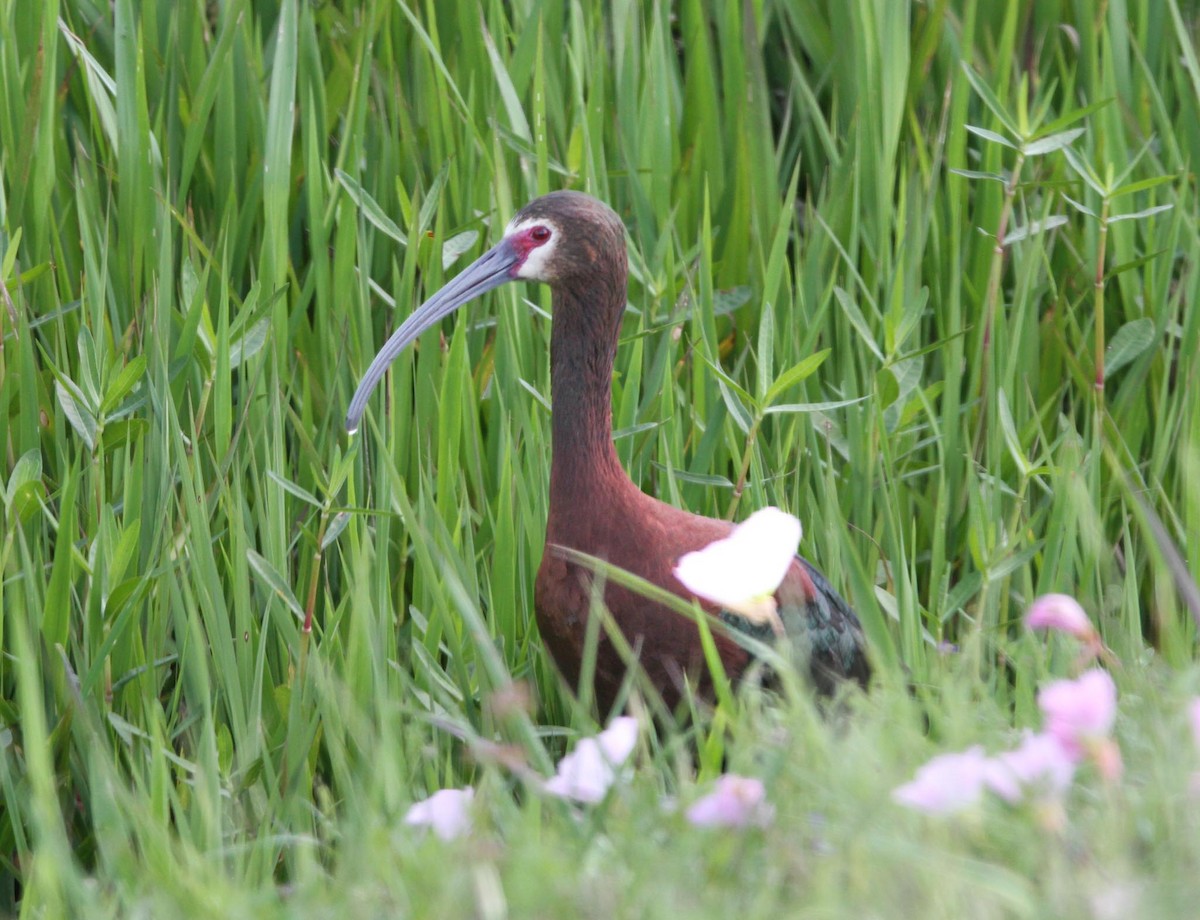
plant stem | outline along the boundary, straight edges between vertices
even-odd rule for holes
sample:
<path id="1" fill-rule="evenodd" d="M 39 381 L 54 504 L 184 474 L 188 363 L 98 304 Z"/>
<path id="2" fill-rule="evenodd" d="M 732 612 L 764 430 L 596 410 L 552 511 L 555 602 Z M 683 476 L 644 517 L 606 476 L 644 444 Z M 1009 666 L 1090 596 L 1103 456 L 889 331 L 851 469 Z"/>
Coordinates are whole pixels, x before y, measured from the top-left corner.
<path id="1" fill-rule="evenodd" d="M 985 326 L 983 334 L 979 392 L 981 403 L 981 410 L 975 440 L 973 454 L 978 458 L 983 441 L 983 433 L 986 425 L 990 403 L 988 396 L 988 384 L 992 359 L 992 340 L 998 309 L 999 296 L 1005 251 L 1004 241 L 1025 156 L 1024 151 L 1018 151 L 1018 155 L 1005 188 L 1005 198 L 997 226 L 985 302 Z"/>

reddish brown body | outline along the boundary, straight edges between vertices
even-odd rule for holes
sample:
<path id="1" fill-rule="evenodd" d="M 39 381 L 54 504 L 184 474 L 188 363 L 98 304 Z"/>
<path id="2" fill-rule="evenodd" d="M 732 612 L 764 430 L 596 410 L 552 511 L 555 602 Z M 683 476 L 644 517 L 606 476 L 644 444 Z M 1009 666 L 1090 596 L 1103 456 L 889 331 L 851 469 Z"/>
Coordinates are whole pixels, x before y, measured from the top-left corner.
<path id="1" fill-rule="evenodd" d="M 544 278 L 553 290 L 552 354 L 553 446 L 546 545 L 536 582 L 535 609 L 543 642 L 570 684 L 578 686 L 591 603 L 591 572 L 555 551 L 559 545 L 595 556 L 685 598 L 694 597 L 672 574 L 679 557 L 728 535 L 733 525 L 679 510 L 642 493 L 621 467 L 611 441 L 611 374 L 627 290 L 627 260 L 623 224 L 610 208 L 582 194 L 566 192 L 538 198 L 513 219 L 514 226 L 543 220 L 564 235 Z M 669 706 L 675 704 L 687 679 L 704 694 L 711 685 L 695 621 L 619 585 L 607 584 L 604 602 L 652 682 Z M 594 677 L 595 696 L 602 710 L 609 709 L 625 677 L 626 665 L 617 649 L 601 633 Z M 780 603 L 803 608 L 825 601 L 805 562 L 797 557 L 776 598 Z M 869 674 L 864 654 L 856 653 L 828 668 L 819 637 L 809 643 L 819 687 L 829 688 L 824 676 L 840 672 L 864 682 Z M 833 620 L 831 637 L 861 651 L 862 635 L 853 613 L 835 594 L 822 610 Z M 727 675 L 738 678 L 752 659 L 744 647 L 718 629 L 713 635 Z"/>

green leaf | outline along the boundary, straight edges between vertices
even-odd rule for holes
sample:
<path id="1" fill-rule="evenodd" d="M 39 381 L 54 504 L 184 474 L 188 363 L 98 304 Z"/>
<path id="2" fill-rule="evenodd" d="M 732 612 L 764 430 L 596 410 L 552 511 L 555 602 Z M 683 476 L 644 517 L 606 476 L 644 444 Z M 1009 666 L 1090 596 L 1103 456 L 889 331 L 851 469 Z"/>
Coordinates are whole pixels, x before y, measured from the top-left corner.
<path id="1" fill-rule="evenodd" d="M 700 355 L 701 358 L 719 380 L 741 399 L 750 404 L 756 404 L 752 395 L 739 384 L 718 364 L 708 359 L 707 357 Z"/>
<path id="2" fill-rule="evenodd" d="M 114 550 L 111 557 L 106 575 L 107 584 L 116 586 L 123 578 L 130 565 L 136 557 L 138 549 L 141 526 L 141 518 L 135 518 L 122 528 Z"/>
<path id="3" fill-rule="evenodd" d="M 1080 108 L 1072 110 L 1042 127 L 1041 131 L 1043 136 L 1051 135 L 1062 131 L 1075 122 L 1106 107 L 1113 102 L 1113 97 L 1109 97 Z"/>
<path id="4" fill-rule="evenodd" d="M 41 622 L 42 633 L 48 647 L 52 649 L 59 645 L 66 646 L 71 616 L 71 596 L 76 564 L 74 542 L 76 538 L 76 498 L 81 479 L 79 470 L 72 468 L 67 471 L 58 506 L 58 519 L 55 539 L 53 560 L 44 598 Z"/>
<path id="5" fill-rule="evenodd" d="M 323 551 L 336 541 L 351 520 L 351 514 L 346 511 L 340 511 L 334 515 L 330 522 L 320 543 L 320 549 Z"/>
<path id="6" fill-rule="evenodd" d="M 521 101 L 521 97 L 514 85 L 509 72 L 499 54 L 495 42 L 485 24 L 481 22 L 481 35 L 491 67 L 493 76 L 508 117 L 510 131 L 528 144 L 532 142 L 533 138 Z"/>
<path id="7" fill-rule="evenodd" d="M 1076 201 L 1063 193 L 1062 197 L 1073 207 L 1078 211 L 1086 215 L 1098 220 L 1098 216 L 1089 208 L 1085 205 Z"/>
<path id="8" fill-rule="evenodd" d="M 719 390 L 728 410 L 743 433 L 747 435 L 753 426 L 753 418 L 750 412 L 735 391 L 734 387 L 729 386 L 724 379 L 718 379 Z"/>
<path id="9" fill-rule="evenodd" d="M 728 290 L 717 291 L 713 293 L 713 315 L 718 316 L 730 314 L 750 301 L 753 292 L 749 286 L 739 286 Z"/>
<path id="10" fill-rule="evenodd" d="M 101 406 L 101 415 L 106 416 L 121 403 L 124 398 L 140 380 L 146 369 L 147 359 L 145 354 L 139 354 L 128 362 L 108 388 Z"/>
<path id="11" fill-rule="evenodd" d="M 1025 239 L 1029 237 L 1038 235 L 1066 224 L 1069 220 L 1063 215 L 1052 215 L 1042 220 L 1034 221 L 1029 224 L 1014 230 L 1006 235 L 1003 242 L 1006 246 Z"/>
<path id="12" fill-rule="evenodd" d="M 767 392 L 770 387 L 773 369 L 774 331 L 774 307 L 769 303 L 765 303 L 760 315 L 755 382 L 755 395 L 760 405 L 764 403 Z"/>
<path id="13" fill-rule="evenodd" d="M 94 416 L 99 416 L 100 396 L 100 375 L 96 362 L 97 350 L 89 327 L 85 324 L 80 327 L 77 338 L 77 349 L 79 357 L 79 363 L 74 383 L 84 398 L 84 404 Z"/>
<path id="14" fill-rule="evenodd" d="M 28 514 L 37 504 L 30 501 L 39 490 L 44 493 L 45 489 L 42 479 L 42 463 L 40 450 L 32 447 L 19 458 L 10 475 L 3 495 L 5 510 L 10 515 L 25 520 Z"/>
<path id="15" fill-rule="evenodd" d="M 964 59 L 960 65 L 966 77 L 974 90 L 994 116 L 1006 127 L 1013 136 L 1020 136 L 1021 132 L 1012 116 L 1007 112 L 987 83 L 972 69 Z M 1008 146 L 1016 146 L 1006 141 L 1005 141 Z"/>
<path id="16" fill-rule="evenodd" d="M 1131 220 L 1138 220 L 1173 209 L 1174 205 L 1169 203 L 1144 209 L 1140 211 L 1131 213 L 1115 215 L 1108 217 L 1108 223 L 1111 224 Z"/>
<path id="17" fill-rule="evenodd" d="M 1114 334 L 1105 351 L 1105 365 L 1104 369 L 1106 377 L 1114 373 L 1122 367 L 1138 358 L 1154 345 L 1157 337 L 1155 322 L 1149 318 L 1144 317 L 1124 324 Z"/>
<path id="18" fill-rule="evenodd" d="M 6 285 L 12 285 L 10 279 L 20 247 L 20 242 L 23 235 L 23 227 L 17 226 L 12 232 L 6 249 L 0 259 L 0 282 L 5 282 Z"/>
<path id="19" fill-rule="evenodd" d="M 863 342 L 882 364 L 884 356 L 875 340 L 871 331 L 863 315 L 856 304 L 845 290 L 839 286 L 835 286 L 834 291 L 835 296 L 843 311 L 852 325 L 859 334 Z"/>
<path id="20" fill-rule="evenodd" d="M 1012 149 L 1017 149 L 1017 145 L 1013 142 L 1001 135 L 997 133 L 981 127 L 966 124 L 966 130 L 990 142 L 996 143 Z"/>
<path id="21" fill-rule="evenodd" d="M 918 327 L 927 307 L 929 298 L 929 286 L 922 286 L 914 297 L 905 298 L 900 306 L 898 322 L 895 317 L 896 309 L 890 310 L 887 319 L 890 326 L 889 333 L 888 353 L 893 356 L 901 349 Z M 898 292 L 897 296 L 903 296 Z"/>
<path id="22" fill-rule="evenodd" d="M 612 434 L 612 439 L 614 442 L 653 430 L 660 428 L 664 425 L 664 421 L 652 421 L 633 425 L 614 430 Z"/>
<path id="23" fill-rule="evenodd" d="M 1018 468 L 1023 476 L 1028 476 L 1032 465 L 1025 454 L 1012 417 L 1007 395 L 1004 389 L 1000 388 L 997 395 L 998 405 L 998 414 L 1005 443 Z"/>
<path id="24" fill-rule="evenodd" d="M 826 348 L 807 356 L 797 363 L 779 375 L 766 391 L 761 404 L 769 407 L 781 395 L 789 389 L 813 374 L 825 361 L 831 353 L 831 349 Z"/>
<path id="25" fill-rule="evenodd" d="M 884 367 L 877 371 L 874 378 L 876 394 L 881 407 L 889 407 L 899 398 L 900 394 L 899 382 L 890 367 Z"/>
<path id="26" fill-rule="evenodd" d="M 442 261 L 443 272 L 448 269 L 467 251 L 473 246 L 479 237 L 479 230 L 468 230 L 451 237 L 443 244 Z"/>
<path id="27" fill-rule="evenodd" d="M 270 328 L 270 319 L 265 317 L 247 329 L 240 337 L 230 343 L 229 354 L 229 365 L 231 370 L 240 366 L 243 362 L 252 357 L 260 351 L 268 339 Z"/>
<path id="28" fill-rule="evenodd" d="M 24 453 L 18 460 L 9 477 L 3 496 L 6 508 L 9 506 L 16 491 L 33 481 L 40 481 L 42 467 L 40 450 L 33 448 Z"/>
<path id="29" fill-rule="evenodd" d="M 1138 258 L 1115 266 L 1106 273 L 1104 280 L 1106 281 L 1123 273 L 1140 267 L 1152 261 L 1159 256 L 1166 252 L 1166 249 L 1158 249 L 1153 252 Z"/>
<path id="30" fill-rule="evenodd" d="M 442 200 L 441 195 L 449 174 L 449 162 L 443 164 L 426 190 L 418 213 L 417 232 L 422 234 L 431 226 L 435 212 Z"/>
<path id="31" fill-rule="evenodd" d="M 251 568 L 262 582 L 283 601 L 285 605 L 299 620 L 303 621 L 305 615 L 291 588 L 276 569 L 263 556 L 252 550 L 247 550 L 247 558 Z"/>
<path id="32" fill-rule="evenodd" d="M 385 214 L 382 208 L 366 190 L 352 177 L 340 169 L 335 169 L 335 175 L 348 195 L 361 211 L 364 217 L 379 230 L 402 246 L 407 246 L 407 238 L 397 225 Z"/>
<path id="33" fill-rule="evenodd" d="M 1065 148 L 1086 132 L 1084 128 L 1074 128 L 1045 136 L 1026 144 L 1022 150 L 1028 156 L 1039 156 Z"/>
<path id="34" fill-rule="evenodd" d="M 767 408 L 764 413 L 768 415 L 781 414 L 799 414 L 824 412 L 864 402 L 868 397 L 864 396 L 852 399 L 818 402 L 787 404 L 780 404 Z M 889 372 L 888 377 L 895 381 Z"/>
<path id="35" fill-rule="evenodd" d="M 1007 183 L 1008 179 L 1006 176 L 996 173 L 954 168 L 950 168 L 949 173 L 971 179 L 994 181 L 1003 184 Z"/>
<path id="36" fill-rule="evenodd" d="M 278 474 L 272 470 L 267 470 L 267 477 L 277 485 L 293 496 L 319 509 L 323 507 L 323 503 L 309 492 L 298 485 Z"/>
<path id="37" fill-rule="evenodd" d="M 1114 199 L 1126 195 L 1148 190 L 1173 181 L 1177 178 L 1176 173 L 1156 176 L 1121 186 L 1111 193 L 1110 198 Z"/>
<path id="38" fill-rule="evenodd" d="M 71 426 L 88 447 L 89 452 L 94 452 L 96 444 L 97 422 L 96 418 L 86 407 L 82 394 L 56 378 L 55 383 L 56 396 Z"/>
<path id="39" fill-rule="evenodd" d="M 1038 555 L 1045 541 L 1040 539 L 1034 544 L 1019 552 L 1011 554 L 987 569 L 987 581 L 990 583 L 1003 578 L 1020 569 Z"/>
<path id="40" fill-rule="evenodd" d="M 694 473 L 668 467 L 658 462 L 653 462 L 651 466 L 666 473 L 671 477 L 681 482 L 709 488 L 733 488 L 734 483 L 724 476 L 709 474 Z"/>
<path id="41" fill-rule="evenodd" d="M 1102 198 L 1107 198 L 1108 190 L 1096 174 L 1090 164 L 1085 161 L 1072 147 L 1063 148 L 1063 152 L 1069 166 Z"/>

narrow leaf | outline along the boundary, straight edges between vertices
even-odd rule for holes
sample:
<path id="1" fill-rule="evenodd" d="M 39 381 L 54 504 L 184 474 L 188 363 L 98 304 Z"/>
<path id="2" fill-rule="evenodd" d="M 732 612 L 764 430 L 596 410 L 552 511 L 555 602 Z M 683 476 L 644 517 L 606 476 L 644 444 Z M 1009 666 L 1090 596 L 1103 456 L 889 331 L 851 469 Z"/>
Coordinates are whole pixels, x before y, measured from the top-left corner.
<path id="1" fill-rule="evenodd" d="M 287 607 L 299 620 L 303 621 L 305 615 L 291 588 L 276 569 L 263 556 L 252 550 L 247 550 L 247 559 L 252 569 L 261 581 L 281 599 Z"/>
<path id="2" fill-rule="evenodd" d="M 968 131 L 988 141 L 1002 145 L 1011 149 L 1017 149 L 1017 145 L 1003 136 L 997 133 L 981 127 L 968 124 L 965 126 Z"/>
<path id="3" fill-rule="evenodd" d="M 763 405 L 770 405 L 781 395 L 789 389 L 813 374 L 824 362 L 831 353 L 831 349 L 827 348 L 808 356 L 779 375 L 767 390 L 763 400 Z"/>
<path id="4" fill-rule="evenodd" d="M 407 246 L 407 238 L 397 225 L 385 214 L 382 208 L 370 194 L 366 192 L 356 180 L 338 168 L 335 173 L 339 182 L 369 222 L 385 234 L 401 245 Z"/>
<path id="5" fill-rule="evenodd" d="M 19 491 L 31 483 L 40 482 L 42 474 L 42 465 L 40 449 L 31 448 L 20 457 L 15 465 L 6 485 L 3 496 L 6 509 L 10 508 Z"/>
<path id="6" fill-rule="evenodd" d="M 58 526 L 55 540 L 53 561 L 44 598 L 41 627 L 48 648 L 67 644 L 71 615 L 71 597 L 76 563 L 74 542 L 76 534 L 77 492 L 82 477 L 77 469 L 66 470 L 65 480 L 60 497 Z"/>
<path id="7" fill-rule="evenodd" d="M 1028 156 L 1040 156 L 1067 147 L 1085 132 L 1085 128 L 1074 128 L 1045 136 L 1025 144 L 1024 153 Z"/>
<path id="8" fill-rule="evenodd" d="M 267 470 L 267 477 L 287 492 L 297 498 L 317 508 L 322 508 L 323 506 L 319 500 L 309 492 L 298 485 L 278 474 L 272 470 Z"/>
<path id="9" fill-rule="evenodd" d="M 270 326 L 269 318 L 263 318 L 251 327 L 241 336 L 230 345 L 229 354 L 230 368 L 234 369 L 261 350 L 267 339 Z"/>
<path id="10" fill-rule="evenodd" d="M 1109 198 L 1114 199 L 1121 196 L 1143 191 L 1171 182 L 1178 177 L 1174 174 L 1168 174 L 1155 176 L 1122 186 L 1113 191 Z"/>
<path id="11" fill-rule="evenodd" d="M 101 406 L 101 414 L 106 415 L 119 404 L 138 382 L 143 375 L 147 365 L 147 359 L 145 354 L 139 354 L 129 361 L 108 388 Z"/>
<path id="12" fill-rule="evenodd" d="M 713 295 L 713 316 L 725 315 L 734 311 L 750 301 L 752 294 L 750 286 L 740 286 L 727 290 L 716 291 Z"/>
<path id="13" fill-rule="evenodd" d="M 731 387 L 728 386 L 724 380 L 718 379 L 718 387 L 728 410 L 743 433 L 748 434 L 753 424 L 753 419 L 748 409 Z"/>
<path id="14" fill-rule="evenodd" d="M 90 451 L 95 451 L 96 441 L 97 422 L 95 417 L 85 406 L 81 394 L 73 394 L 70 389 L 56 378 L 55 387 L 58 400 L 71 426 L 82 439 Z"/>
<path id="15" fill-rule="evenodd" d="M 351 518 L 350 512 L 342 511 L 334 515 L 329 524 L 321 541 L 320 546 L 322 552 L 335 541 L 345 529 Z"/>
<path id="16" fill-rule="evenodd" d="M 1113 97 L 1109 97 L 1077 109 L 1070 111 L 1044 126 L 1042 130 L 1047 135 L 1062 131 L 1075 122 L 1106 107 L 1113 101 Z"/>
<path id="17" fill-rule="evenodd" d="M 1107 197 L 1107 190 L 1101 182 L 1090 165 L 1072 148 L 1068 147 L 1063 149 L 1064 155 L 1070 167 L 1102 198 Z"/>
<path id="18" fill-rule="evenodd" d="M 1105 351 L 1105 376 L 1115 373 L 1118 369 L 1137 359 L 1153 345 L 1156 339 L 1156 329 L 1154 321 L 1146 317 L 1123 324 L 1114 334 Z"/>
<path id="19" fill-rule="evenodd" d="M 480 31 L 491 66 L 494 79 L 500 93 L 508 118 L 510 130 L 527 143 L 532 143 L 533 137 L 520 98 L 509 73 L 497 49 L 496 44 L 486 26 L 485 19 L 480 9 Z"/>
<path id="20" fill-rule="evenodd" d="M 848 293 L 840 287 L 835 286 L 834 291 L 835 296 L 847 317 L 858 333 L 864 343 L 880 362 L 884 362 L 884 357 L 863 315 Z"/>
<path id="21" fill-rule="evenodd" d="M 1006 183 L 1008 180 L 1006 176 L 996 173 L 981 171 L 951 168 L 950 173 L 970 179 L 974 179 L 998 182 L 1002 184 Z"/>
<path id="22" fill-rule="evenodd" d="M 724 488 L 732 488 L 734 484 L 727 478 L 719 475 L 695 473 L 669 468 L 659 462 L 652 462 L 652 466 L 681 482 L 705 487 Z"/>
<path id="23" fill-rule="evenodd" d="M 1078 202 L 1063 193 L 1063 198 L 1073 207 L 1078 211 L 1092 218 L 1097 218 L 1095 212 L 1080 202 Z"/>
<path id="24" fill-rule="evenodd" d="M 765 414 L 798 414 L 824 412 L 849 406 L 862 402 L 869 397 L 864 396 L 852 399 L 832 401 L 789 404 L 782 404 L 770 407 L 765 410 Z"/>
<path id="25" fill-rule="evenodd" d="M 998 402 L 999 418 L 1004 439 L 1011 455 L 1023 475 L 1028 477 L 1031 465 L 1022 447 L 1011 412 L 1006 392 L 1002 387 L 997 394 Z"/>
<path id="26" fill-rule="evenodd" d="M 1034 221 L 1029 224 L 1014 230 L 1005 236 L 1004 245 L 1008 245 L 1045 232 L 1066 224 L 1068 220 L 1064 215 L 1051 215 L 1043 220 Z"/>
<path id="27" fill-rule="evenodd" d="M 1141 257 L 1115 266 L 1106 273 L 1104 280 L 1106 281 L 1123 273 L 1141 267 L 1159 256 L 1167 250 L 1159 249 L 1153 252 Z"/>
<path id="28" fill-rule="evenodd" d="M 1109 224 L 1125 221 L 1142 219 L 1158 213 L 1164 212 L 1173 208 L 1174 204 L 1163 204 L 1132 213 L 1110 216 L 1108 220 Z"/>
<path id="29" fill-rule="evenodd" d="M 1019 136 L 1020 132 L 1014 120 L 1005 109 L 990 87 L 970 66 L 966 61 L 962 61 L 961 66 L 967 79 L 976 93 L 993 114 L 1014 136 Z"/>
<path id="30" fill-rule="evenodd" d="M 467 230 L 452 237 L 443 244 L 442 261 L 443 270 L 447 270 L 467 251 L 474 245 L 479 236 L 479 230 Z"/>

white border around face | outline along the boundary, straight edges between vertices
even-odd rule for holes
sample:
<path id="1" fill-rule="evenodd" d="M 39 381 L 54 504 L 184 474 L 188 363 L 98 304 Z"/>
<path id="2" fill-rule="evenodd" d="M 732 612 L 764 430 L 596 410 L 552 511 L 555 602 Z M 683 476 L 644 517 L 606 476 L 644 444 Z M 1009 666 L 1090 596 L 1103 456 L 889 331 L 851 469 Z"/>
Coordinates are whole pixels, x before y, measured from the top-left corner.
<path id="1" fill-rule="evenodd" d="M 561 231 L 556 223 L 545 218 L 528 218 L 517 223 L 510 223 L 506 229 L 505 238 L 522 233 L 534 226 L 544 226 L 552 232 L 549 239 L 529 251 L 525 260 L 516 273 L 516 278 L 539 281 L 551 281 L 551 276 L 547 267 L 557 246 Z"/>

